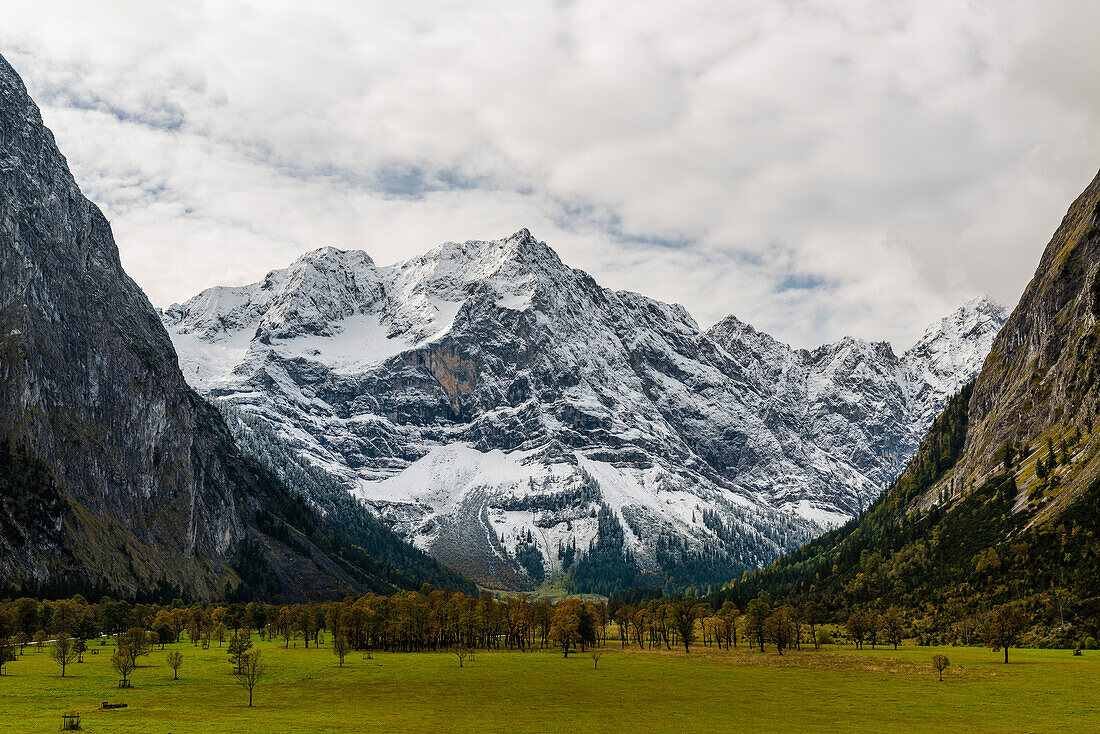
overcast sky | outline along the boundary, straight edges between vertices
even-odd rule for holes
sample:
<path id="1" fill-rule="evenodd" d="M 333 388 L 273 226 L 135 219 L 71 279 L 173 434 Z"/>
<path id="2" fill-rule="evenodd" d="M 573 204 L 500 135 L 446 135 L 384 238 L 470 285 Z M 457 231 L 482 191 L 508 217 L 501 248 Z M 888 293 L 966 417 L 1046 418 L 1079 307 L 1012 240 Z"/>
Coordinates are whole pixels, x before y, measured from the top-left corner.
<path id="1" fill-rule="evenodd" d="M 797 346 L 811 346 L 849 334 L 908 346 L 930 322 L 980 292 L 1013 306 L 1062 214 L 1100 168 L 1100 3 L 992 0 L 843 0 L 688 2 L 225 2 L 35 2 L 9 3 L 0 26 L 0 51 L 22 75 L 85 192 L 103 208 L 113 225 L 124 265 L 157 306 L 183 300 L 211 285 L 248 283 L 320 245 L 365 249 L 381 265 L 405 259 L 447 240 L 496 239 L 525 227 L 605 285 L 684 304 L 704 327 L 730 312 Z"/>

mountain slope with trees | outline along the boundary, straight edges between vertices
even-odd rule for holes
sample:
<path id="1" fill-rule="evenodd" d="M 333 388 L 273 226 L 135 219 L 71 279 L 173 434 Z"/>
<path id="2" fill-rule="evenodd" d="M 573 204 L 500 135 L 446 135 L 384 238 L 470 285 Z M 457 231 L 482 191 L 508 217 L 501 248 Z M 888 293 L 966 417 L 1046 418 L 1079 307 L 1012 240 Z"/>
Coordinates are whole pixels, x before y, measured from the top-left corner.
<path id="1" fill-rule="evenodd" d="M 974 629 L 997 609 L 1010 607 L 1026 614 L 1036 640 L 1055 644 L 1096 634 L 1100 608 L 1100 536 L 1095 525 L 1100 514 L 1100 437 L 1096 420 L 1100 367 L 1100 174 L 1070 208 L 1043 255 L 1033 280 L 997 338 L 978 378 L 955 397 L 933 425 L 909 467 L 863 515 L 724 589 L 715 599 L 745 600 L 759 596 L 820 600 L 842 614 L 858 608 L 898 605 L 909 610 L 922 629 L 960 633 Z"/>

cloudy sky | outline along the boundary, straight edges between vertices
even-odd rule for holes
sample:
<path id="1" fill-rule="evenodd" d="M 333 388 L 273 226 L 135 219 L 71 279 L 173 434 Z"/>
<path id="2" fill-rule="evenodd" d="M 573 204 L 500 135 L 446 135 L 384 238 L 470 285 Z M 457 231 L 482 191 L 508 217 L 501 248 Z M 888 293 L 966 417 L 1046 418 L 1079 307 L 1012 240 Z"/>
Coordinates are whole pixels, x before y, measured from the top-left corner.
<path id="1" fill-rule="evenodd" d="M 684 304 L 704 327 L 730 312 L 800 347 L 850 334 L 907 346 L 928 323 L 980 292 L 1013 306 L 1064 211 L 1100 168 L 1100 66 L 1100 3 L 996 0 L 824 0 L 732 2 L 272 2 L 36 2 L 6 6 L 0 30 L 0 51 L 21 73 L 85 191 L 112 220 L 124 265 L 158 306 L 182 300 L 210 285 L 248 283 L 320 245 L 366 249 L 380 265 L 404 259 L 444 241 L 499 238 L 524 226 L 604 284 Z"/>

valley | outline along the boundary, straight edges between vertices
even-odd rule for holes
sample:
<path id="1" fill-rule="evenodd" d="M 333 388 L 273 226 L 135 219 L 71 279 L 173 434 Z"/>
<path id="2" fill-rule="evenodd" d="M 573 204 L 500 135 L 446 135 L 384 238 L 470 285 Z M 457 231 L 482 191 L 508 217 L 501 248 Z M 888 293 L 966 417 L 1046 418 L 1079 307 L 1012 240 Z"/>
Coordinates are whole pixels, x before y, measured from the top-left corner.
<path id="1" fill-rule="evenodd" d="M 1080 160 L 1094 160 L 1093 110 L 1070 110 L 1096 64 L 1068 61 L 1073 37 L 1048 8 L 956 8 L 960 20 L 923 5 L 784 4 L 759 17 L 747 6 L 608 6 L 585 1 L 492 9 L 476 27 L 463 26 L 478 8 L 330 7 L 142 6 L 141 13 L 93 4 L 9 12 L 0 31 L 0 511 L 0 732 L 689 732 L 1100 732 L 1100 531 L 1100 172 L 1081 191 Z"/>
<path id="2" fill-rule="evenodd" d="M 656 732 L 711 731 L 728 727 L 784 732 L 962 730 L 974 732 L 1090 730 L 1100 725 L 1100 709 L 1093 701 L 1092 682 L 1100 672 L 1098 653 L 1075 657 L 1058 650 L 1019 650 L 1012 665 L 1002 666 L 993 652 L 977 648 L 905 646 L 898 650 L 855 651 L 842 647 L 777 655 L 698 648 L 690 654 L 619 649 L 615 642 L 602 654 L 596 671 L 590 656 L 486 651 L 460 669 L 454 654 L 376 653 L 370 661 L 355 653 L 339 668 L 328 644 L 311 650 L 256 642 L 272 666 L 269 679 L 256 688 L 256 708 L 246 708 L 247 694 L 234 684 L 223 650 L 174 645 L 187 657 L 176 682 L 159 651 L 134 674 L 135 687 L 128 692 L 111 691 L 114 675 L 106 668 L 109 646 L 61 680 L 44 653 L 26 652 L 3 676 L 9 705 L 0 732 L 54 731 L 64 710 L 77 710 L 84 730 L 108 733 L 158 728 L 168 731 L 184 712 L 202 710 L 202 717 L 189 718 L 188 732 L 344 732 L 353 729 L 417 732 L 445 724 L 449 732 L 482 732 L 487 726 L 512 732 L 544 732 L 559 729 L 597 731 L 626 725 Z M 941 684 L 929 661 L 937 653 L 947 653 L 952 663 Z M 128 703 L 126 710 L 104 711 L 99 708 L 102 700 Z"/>

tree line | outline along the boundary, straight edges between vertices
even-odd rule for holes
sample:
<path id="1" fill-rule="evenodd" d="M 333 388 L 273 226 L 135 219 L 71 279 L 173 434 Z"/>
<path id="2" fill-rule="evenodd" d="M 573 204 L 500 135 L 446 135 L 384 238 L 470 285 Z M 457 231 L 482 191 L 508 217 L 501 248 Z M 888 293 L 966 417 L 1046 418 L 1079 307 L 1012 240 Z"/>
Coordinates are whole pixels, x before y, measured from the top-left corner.
<path id="1" fill-rule="evenodd" d="M 402 591 L 389 595 L 361 594 L 342 601 L 277 605 L 260 602 L 198 605 L 178 602 L 165 606 L 107 599 L 92 604 L 79 597 L 52 602 L 23 598 L 0 604 L 0 666 L 50 640 L 50 653 L 63 669 L 86 650 L 86 641 L 103 636 L 115 637 L 117 644 L 112 662 L 124 686 L 139 657 L 171 643 L 225 646 L 239 674 L 253 637 L 289 646 L 318 647 L 327 633 L 340 660 L 351 650 L 400 652 L 498 650 L 556 650 L 564 655 L 594 650 L 616 641 L 621 648 L 692 650 L 697 645 L 730 649 L 743 645 L 761 652 L 815 649 L 834 640 L 822 626 L 832 622 L 857 649 L 889 644 L 895 648 L 912 634 L 911 621 L 900 608 L 860 608 L 837 618 L 816 601 L 771 603 L 766 597 L 751 599 L 743 610 L 728 599 L 716 607 L 693 596 L 641 599 L 634 603 L 566 599 L 555 602 L 522 596 L 499 599 L 488 593 L 470 595 L 425 584 L 419 591 Z M 986 617 L 975 639 L 1008 655 L 1008 648 L 1017 644 L 1028 620 L 1017 605 L 997 607 Z"/>

